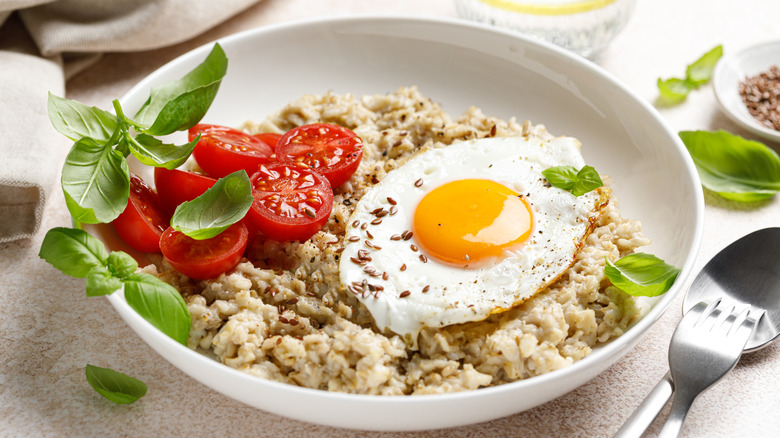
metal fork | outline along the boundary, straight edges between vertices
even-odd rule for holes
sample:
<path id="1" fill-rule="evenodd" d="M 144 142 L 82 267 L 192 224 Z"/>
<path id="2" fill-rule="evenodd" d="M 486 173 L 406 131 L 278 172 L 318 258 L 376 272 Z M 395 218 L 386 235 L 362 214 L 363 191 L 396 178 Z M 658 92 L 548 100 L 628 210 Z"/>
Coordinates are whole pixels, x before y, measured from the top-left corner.
<path id="1" fill-rule="evenodd" d="M 678 435 L 689 409 L 697 396 L 713 385 L 734 368 L 753 329 L 763 313 L 749 307 L 738 312 L 734 306 L 722 310 L 719 300 L 709 304 L 702 302 L 693 307 L 683 318 L 674 333 L 670 342 L 669 355 L 670 370 L 675 391 L 670 413 L 658 437 L 670 437 Z"/>

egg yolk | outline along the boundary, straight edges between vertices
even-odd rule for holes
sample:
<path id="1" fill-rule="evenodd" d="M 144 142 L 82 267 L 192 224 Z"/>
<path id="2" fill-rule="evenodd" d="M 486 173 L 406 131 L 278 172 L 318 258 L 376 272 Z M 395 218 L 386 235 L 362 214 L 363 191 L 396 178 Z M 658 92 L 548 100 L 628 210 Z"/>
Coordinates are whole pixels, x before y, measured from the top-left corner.
<path id="1" fill-rule="evenodd" d="M 497 182 L 480 179 L 467 179 L 449 182 L 429 192 L 418 205 L 415 211 L 413 221 L 413 232 L 419 244 L 428 255 L 447 263 L 462 265 L 476 266 L 488 259 L 501 256 L 506 249 L 522 244 L 530 236 L 532 229 L 532 210 L 522 195 Z"/>

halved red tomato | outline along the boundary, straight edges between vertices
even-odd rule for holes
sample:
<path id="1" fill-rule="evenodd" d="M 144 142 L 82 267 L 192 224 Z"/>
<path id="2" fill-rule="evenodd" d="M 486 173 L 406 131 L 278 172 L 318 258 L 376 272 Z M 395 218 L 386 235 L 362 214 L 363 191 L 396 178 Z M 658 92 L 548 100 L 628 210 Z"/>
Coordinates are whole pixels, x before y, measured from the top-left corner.
<path id="1" fill-rule="evenodd" d="M 262 141 L 275 150 L 277 144 L 279 140 L 282 136 L 282 134 L 272 133 L 261 133 L 253 135 Z"/>
<path id="2" fill-rule="evenodd" d="M 276 148 L 277 161 L 288 163 L 302 163 L 328 179 L 332 187 L 337 187 L 347 181 L 359 166 L 363 151 L 363 142 L 355 133 L 348 129 L 337 125 L 324 123 L 319 123 L 300 126 L 292 129 L 279 138 Z"/>
<path id="3" fill-rule="evenodd" d="M 160 251 L 160 235 L 168 228 L 170 220 L 161 207 L 157 194 L 149 185 L 138 176 L 130 174 L 130 190 L 128 203 L 125 209 L 112 223 L 119 236 L 131 247 L 139 251 L 152 253 Z"/>
<path id="4" fill-rule="evenodd" d="M 198 124 L 189 129 L 188 133 L 190 142 L 195 139 L 199 133 L 201 137 L 193 151 L 193 155 L 199 166 L 209 175 L 216 178 L 220 178 L 238 170 L 244 169 L 250 175 L 257 171 L 258 165 L 272 161 L 275 157 L 273 148 L 258 138 L 246 133 L 225 126 L 202 124 Z"/>
<path id="5" fill-rule="evenodd" d="M 195 240 L 170 227 L 163 233 L 160 242 L 160 247 L 164 256 L 174 269 L 191 278 L 202 280 L 216 277 L 225 272 L 235 267 L 241 259 L 247 245 L 248 235 L 247 227 L 243 223 L 238 222 L 213 238 L 201 240 Z"/>
<path id="6" fill-rule="evenodd" d="M 273 163 L 266 165 L 261 165 L 258 172 L 251 177 L 253 195 L 255 199 L 249 212 L 249 216 L 254 222 L 257 228 L 270 239 L 281 241 L 295 240 L 304 241 L 320 230 L 328 219 L 332 209 L 333 201 L 332 189 L 327 179 L 323 176 L 298 164 L 290 163 Z"/>
<path id="7" fill-rule="evenodd" d="M 190 201 L 201 195 L 216 183 L 216 179 L 197 173 L 175 169 L 170 170 L 162 167 L 156 167 L 154 173 L 155 184 L 162 208 L 169 214 L 172 214 L 177 206 L 184 202 Z"/>

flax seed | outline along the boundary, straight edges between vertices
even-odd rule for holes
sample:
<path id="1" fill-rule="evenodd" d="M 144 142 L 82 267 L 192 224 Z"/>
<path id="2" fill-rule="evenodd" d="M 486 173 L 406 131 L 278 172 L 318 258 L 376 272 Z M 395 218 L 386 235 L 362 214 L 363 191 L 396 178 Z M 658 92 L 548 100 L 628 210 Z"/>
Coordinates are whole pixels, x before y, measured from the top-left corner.
<path id="1" fill-rule="evenodd" d="M 421 178 L 416 181 L 415 180 L 414 186 L 417 187 L 421 187 L 423 184 L 423 179 Z"/>
<path id="2" fill-rule="evenodd" d="M 411 293 L 411 292 L 407 290 L 402 292 L 401 293 L 399 296 L 400 298 L 404 298 L 408 297 Z"/>
<path id="3" fill-rule="evenodd" d="M 388 202 L 392 205 L 396 205 L 397 203 L 398 202 L 394 199 L 390 197 L 388 197 L 386 198 Z"/>
<path id="4" fill-rule="evenodd" d="M 371 221 L 372 226 L 373 225 L 378 225 L 382 223 L 382 219 L 377 218 Z"/>

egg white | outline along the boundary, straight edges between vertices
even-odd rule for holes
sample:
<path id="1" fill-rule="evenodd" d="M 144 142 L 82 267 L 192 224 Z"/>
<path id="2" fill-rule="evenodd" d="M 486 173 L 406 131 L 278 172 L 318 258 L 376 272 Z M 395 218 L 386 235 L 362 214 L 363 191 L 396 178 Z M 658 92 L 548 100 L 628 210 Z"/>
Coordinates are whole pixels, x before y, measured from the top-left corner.
<path id="1" fill-rule="evenodd" d="M 340 261 L 340 277 L 343 287 L 355 294 L 371 313 L 378 328 L 402 335 L 409 344 L 415 345 L 418 332 L 424 327 L 438 327 L 485 319 L 490 315 L 516 306 L 553 282 L 570 266 L 607 199 L 607 189 L 602 188 L 577 197 L 566 191 L 550 186 L 540 172 L 554 166 L 570 166 L 580 169 L 585 164 L 576 139 L 563 137 L 547 140 L 531 137 L 506 137 L 468 141 L 424 152 L 390 173 L 361 199 L 349 221 L 345 238 L 345 248 Z M 411 229 L 414 212 L 421 199 L 433 189 L 451 181 L 473 178 L 488 179 L 501 183 L 526 197 L 533 210 L 533 233 L 522 246 L 509 250 L 500 258 L 476 268 L 455 267 L 428 257 L 426 263 L 420 258 L 421 252 L 411 250 L 416 238 L 398 240 L 398 236 Z M 381 207 L 386 213 L 374 214 Z"/>

